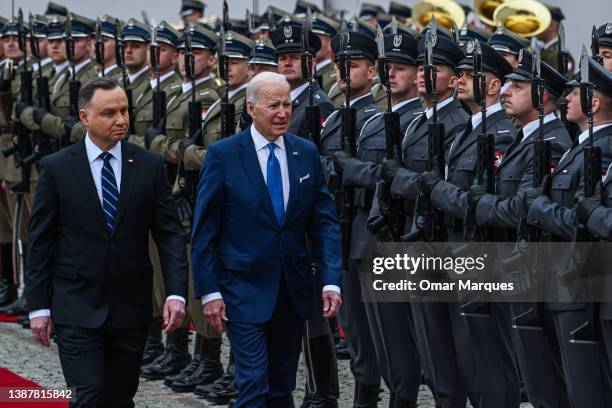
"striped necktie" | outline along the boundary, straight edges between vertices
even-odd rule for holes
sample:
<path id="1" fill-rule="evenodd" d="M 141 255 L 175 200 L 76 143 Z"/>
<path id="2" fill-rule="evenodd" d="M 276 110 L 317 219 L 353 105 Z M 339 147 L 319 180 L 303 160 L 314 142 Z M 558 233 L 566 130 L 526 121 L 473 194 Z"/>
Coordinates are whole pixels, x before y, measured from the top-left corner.
<path id="1" fill-rule="evenodd" d="M 113 229 L 117 213 L 119 198 L 119 192 L 117 187 L 115 175 L 109 160 L 114 156 L 107 152 L 103 152 L 99 156 L 104 162 L 101 174 L 102 200 L 104 214 L 106 219 L 106 226 L 110 233 Z"/>
<path id="2" fill-rule="evenodd" d="M 279 224 L 282 223 L 284 212 L 284 201 L 282 180 L 280 164 L 274 152 L 276 146 L 273 142 L 268 144 L 269 152 L 269 157 L 267 163 L 267 188 L 269 193 L 276 218 Z"/>

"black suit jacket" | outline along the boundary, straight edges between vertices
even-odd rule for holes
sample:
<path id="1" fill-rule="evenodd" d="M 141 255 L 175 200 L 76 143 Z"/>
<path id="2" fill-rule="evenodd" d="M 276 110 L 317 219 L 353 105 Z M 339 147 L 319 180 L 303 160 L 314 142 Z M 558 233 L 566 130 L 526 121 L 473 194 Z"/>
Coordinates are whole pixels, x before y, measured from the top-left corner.
<path id="1" fill-rule="evenodd" d="M 162 157 L 127 142 L 122 142 L 122 177 L 117 217 L 112 233 L 106 229 L 102 208 L 92 175 L 84 140 L 41 160 L 40 174 L 29 225 L 29 244 L 28 261 L 25 279 L 29 311 L 50 308 L 54 322 L 88 328 L 100 328 L 109 317 L 113 326 L 119 328 L 133 327 L 147 324 L 152 315 L 152 281 L 153 271 L 148 252 L 150 233 L 157 244 L 167 293 L 187 298 L 187 277 L 186 240 L 165 174 Z"/>

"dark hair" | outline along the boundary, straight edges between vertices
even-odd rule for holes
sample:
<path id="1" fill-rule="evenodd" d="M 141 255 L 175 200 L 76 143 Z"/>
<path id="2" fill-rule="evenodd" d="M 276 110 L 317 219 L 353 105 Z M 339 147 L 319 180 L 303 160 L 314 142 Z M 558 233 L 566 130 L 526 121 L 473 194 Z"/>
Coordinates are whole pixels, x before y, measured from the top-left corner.
<path id="1" fill-rule="evenodd" d="M 79 91 L 78 108 L 81 109 L 90 104 L 91 101 L 96 90 L 104 90 L 109 91 L 119 87 L 118 83 L 115 79 L 104 77 L 100 78 L 95 78 L 87 82 Z"/>

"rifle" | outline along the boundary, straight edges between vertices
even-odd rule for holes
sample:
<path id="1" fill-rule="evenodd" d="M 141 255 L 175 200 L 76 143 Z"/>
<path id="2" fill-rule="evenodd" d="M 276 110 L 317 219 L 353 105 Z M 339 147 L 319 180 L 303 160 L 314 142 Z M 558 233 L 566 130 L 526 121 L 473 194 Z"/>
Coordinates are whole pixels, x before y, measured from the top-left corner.
<path id="1" fill-rule="evenodd" d="M 223 81 L 224 85 L 224 93 L 221 105 L 221 137 L 224 138 L 234 134 L 236 126 L 235 119 L 235 108 L 234 104 L 229 102 L 229 79 L 228 75 L 229 67 L 229 57 L 225 51 L 225 33 L 231 30 L 231 26 L 229 22 L 227 1 L 224 0 L 223 7 L 223 20 L 221 32 L 221 38 L 219 50 L 219 71 L 220 77 Z"/>
<path id="2" fill-rule="evenodd" d="M 81 84 L 76 77 L 76 65 L 74 61 L 75 46 L 73 37 L 72 36 L 72 14 L 70 14 L 66 20 L 66 29 L 65 46 L 67 58 L 70 64 L 70 69 L 73 73 L 70 77 L 69 90 L 69 113 L 64 122 L 64 133 L 60 141 L 60 146 L 64 147 L 70 144 L 70 139 L 72 127 L 68 125 L 68 118 L 72 118 L 78 120 L 78 100 Z"/>
<path id="3" fill-rule="evenodd" d="M 351 96 L 351 57 L 349 50 L 350 36 L 344 21 L 340 33 L 340 52 L 338 55 L 338 67 L 340 78 L 345 84 L 344 95 L 345 93 L 345 105 L 339 109 L 339 115 L 341 119 L 341 149 L 349 152 L 354 156 L 356 149 L 355 131 L 356 123 L 356 110 L 350 106 Z M 350 249 L 352 223 L 355 211 L 354 208 L 354 188 L 353 186 L 342 183 L 342 169 L 334 166 L 331 176 L 336 182 L 336 186 L 342 186 L 341 191 L 337 191 L 336 198 L 340 212 L 339 216 L 340 220 L 342 236 L 343 260 L 343 268 L 348 271 L 348 264 Z"/>
<path id="4" fill-rule="evenodd" d="M 437 170 L 440 175 L 445 175 L 445 132 L 444 125 L 438 121 L 437 108 L 437 68 L 433 63 L 433 47 L 437 40 L 437 25 L 434 17 L 425 39 L 425 65 L 424 70 L 426 91 L 431 99 L 433 115 L 432 120 L 428 125 L 428 146 L 426 167 L 427 171 Z M 417 225 L 417 229 L 401 237 L 402 242 L 413 242 L 419 239 L 430 242 L 446 242 L 446 229 L 444 223 L 445 213 L 434 207 L 429 197 L 422 193 L 416 198 L 415 209 L 415 218 L 423 221 L 422 226 Z"/>
<path id="5" fill-rule="evenodd" d="M 319 106 L 314 103 L 315 85 L 313 65 L 313 55 L 310 49 L 311 20 L 312 18 L 310 8 L 308 7 L 306 21 L 302 24 L 301 41 L 301 64 L 302 78 L 308 82 L 309 102 L 305 110 L 306 118 L 306 138 L 314 142 L 320 153 L 320 142 L 321 120 L 320 110 Z"/>
<path id="6" fill-rule="evenodd" d="M 32 148 L 31 141 L 28 130 L 24 125 L 17 120 L 15 120 L 12 125 L 13 129 L 13 146 L 3 152 L 5 157 L 14 156 L 15 166 L 21 170 L 21 182 L 11 187 L 11 191 L 18 193 L 28 193 L 30 190 L 30 181 L 31 167 L 23 162 L 23 158 L 28 157 L 31 153 Z M 26 30 L 24 26 L 24 22 L 22 9 L 19 7 L 18 16 L 18 47 L 23 53 L 24 61 L 22 65 L 22 69 L 20 87 L 20 101 L 24 102 L 30 107 L 33 103 L 32 76 L 32 71 L 28 68 L 27 57 Z"/>
<path id="7" fill-rule="evenodd" d="M 568 80 L 568 68 L 569 54 L 566 49 L 565 44 L 565 30 L 563 21 L 561 21 L 559 26 L 558 35 L 558 49 L 557 64 L 559 72 Z M 568 121 L 567 116 L 567 102 L 564 96 L 559 106 L 560 116 L 563 123 L 568 131 L 569 134 L 572 141 L 576 138 L 578 128 L 575 123 Z"/>
<path id="8" fill-rule="evenodd" d="M 584 191 L 585 197 L 593 197 L 597 182 L 601 182 L 602 156 L 601 148 L 594 146 L 593 135 L 593 112 L 592 108 L 593 96 L 593 85 L 590 81 L 589 64 L 589 59 L 586 47 L 583 46 L 581 57 L 581 80 L 580 87 L 581 109 L 583 113 L 587 116 L 588 130 L 588 145 L 583 148 L 584 160 Z M 590 321 L 586 321 L 570 333 L 570 343 L 591 344 L 597 344 L 601 338 L 599 324 L 594 324 Z M 581 227 L 577 228 L 576 242 L 593 242 L 597 241 L 588 231 L 587 226 Z M 560 276 L 563 283 L 569 285 L 572 279 L 579 278 L 575 275 L 581 270 L 573 270 Z M 593 306 L 593 318 L 597 321 L 599 317 L 599 303 L 595 302 Z M 587 264 L 594 261 L 591 258 L 585 260 Z M 576 253 L 577 249 L 572 247 L 572 252 Z"/>
<path id="9" fill-rule="evenodd" d="M 122 70 L 122 84 L 128 100 L 128 107 L 129 125 L 128 134 L 134 134 L 134 115 L 133 96 L 132 89 L 129 88 L 129 81 L 127 71 L 125 64 L 125 47 L 121 33 L 121 25 L 118 18 L 115 21 L 115 30 L 114 34 L 115 40 L 115 58 L 117 66 Z"/>
<path id="10" fill-rule="evenodd" d="M 95 53 L 96 63 L 98 64 L 102 77 L 106 76 L 105 75 L 105 69 L 104 46 L 104 42 L 102 38 L 101 29 L 101 23 L 99 17 L 96 22 L 96 28 Z"/>
<path id="11" fill-rule="evenodd" d="M 160 47 L 157 41 L 157 27 L 151 27 L 150 61 L 156 76 L 156 86 L 153 92 L 153 126 L 165 130 L 166 122 L 166 93 L 161 89 L 160 82 Z"/>
<path id="12" fill-rule="evenodd" d="M 400 132 L 400 118 L 398 113 L 392 110 L 391 89 L 389 73 L 389 61 L 386 56 L 383 32 L 379 26 L 377 29 L 378 67 L 378 73 L 381 84 L 384 84 L 386 91 L 387 109 L 384 114 L 386 153 L 386 159 L 400 158 L 402 154 Z M 402 234 L 405 220 L 404 208 L 400 199 L 393 198 L 391 194 L 391 184 L 383 180 L 380 185 L 379 196 L 379 206 L 382 216 L 384 217 L 371 224 L 371 231 L 373 232 L 382 230 L 386 224 L 391 232 L 391 237 L 394 242 L 399 242 Z M 392 34 L 397 35 L 396 19 L 393 19 L 394 24 L 392 28 Z"/>
<path id="13" fill-rule="evenodd" d="M 39 47 L 39 41 L 37 37 L 33 35 L 33 17 L 30 12 L 29 21 L 31 36 L 31 54 L 38 64 L 38 77 L 36 78 L 37 98 L 37 106 L 47 111 L 51 109 L 49 89 L 48 78 L 42 74 L 42 66 Z M 52 146 L 50 138 L 40 129 L 34 129 L 32 132 L 32 148 L 30 154 L 26 156 L 22 159 L 22 166 L 27 167 L 29 166 L 54 150 L 54 146 Z"/>
<path id="14" fill-rule="evenodd" d="M 475 102 L 479 104 L 481 109 L 481 122 L 480 131 L 477 140 L 476 183 L 481 184 L 486 183 L 486 191 L 491 194 L 495 194 L 495 140 L 493 135 L 487 132 L 487 116 L 486 95 L 487 89 L 486 78 L 482 66 L 482 52 L 479 40 L 475 40 L 475 46 L 473 56 L 473 89 Z M 492 240 L 493 233 L 490 227 L 481 227 L 476 224 L 476 209 L 467 207 L 464 218 L 464 241 L 469 242 L 487 242 Z M 461 315 L 471 317 L 491 317 L 491 307 L 490 302 L 484 302 L 477 298 L 461 304 Z M 466 244 L 452 252 L 456 255 L 466 251 L 470 244 Z"/>
<path id="15" fill-rule="evenodd" d="M 540 277 L 545 273 L 547 255 L 543 245 L 533 245 L 549 241 L 549 235 L 539 228 L 527 224 L 527 213 L 520 218 L 517 233 L 517 246 L 519 253 L 501 262 L 504 269 L 513 268 L 521 264 L 531 267 L 532 282 L 546 282 Z M 532 142 L 533 146 L 534 175 L 532 183 L 533 188 L 541 186 L 544 177 L 550 174 L 551 160 L 550 142 L 544 140 L 543 128 L 544 124 L 544 105 L 543 98 L 545 90 L 545 82 L 541 75 L 541 62 L 539 50 L 535 50 L 532 63 L 531 100 L 533 108 L 538 110 L 539 129 L 538 138 Z M 513 318 L 513 327 L 519 329 L 542 330 L 541 320 L 543 303 L 539 302 L 536 306 L 537 311 L 532 307 L 525 312 Z M 532 260 L 530 265 L 526 265 L 526 258 Z M 542 292 L 546 288 L 537 288 Z"/>

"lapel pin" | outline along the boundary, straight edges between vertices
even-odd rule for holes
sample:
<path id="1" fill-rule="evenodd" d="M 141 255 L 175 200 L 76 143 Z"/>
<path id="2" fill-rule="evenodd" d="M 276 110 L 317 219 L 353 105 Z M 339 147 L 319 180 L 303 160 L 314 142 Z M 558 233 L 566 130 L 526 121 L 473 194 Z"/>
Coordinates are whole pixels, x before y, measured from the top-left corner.
<path id="1" fill-rule="evenodd" d="M 133 159 L 128 159 L 128 163 L 131 164 L 135 163 L 134 162 Z"/>
<path id="2" fill-rule="evenodd" d="M 297 151 L 293 151 L 292 153 L 294 156 L 298 156 L 298 152 Z"/>

